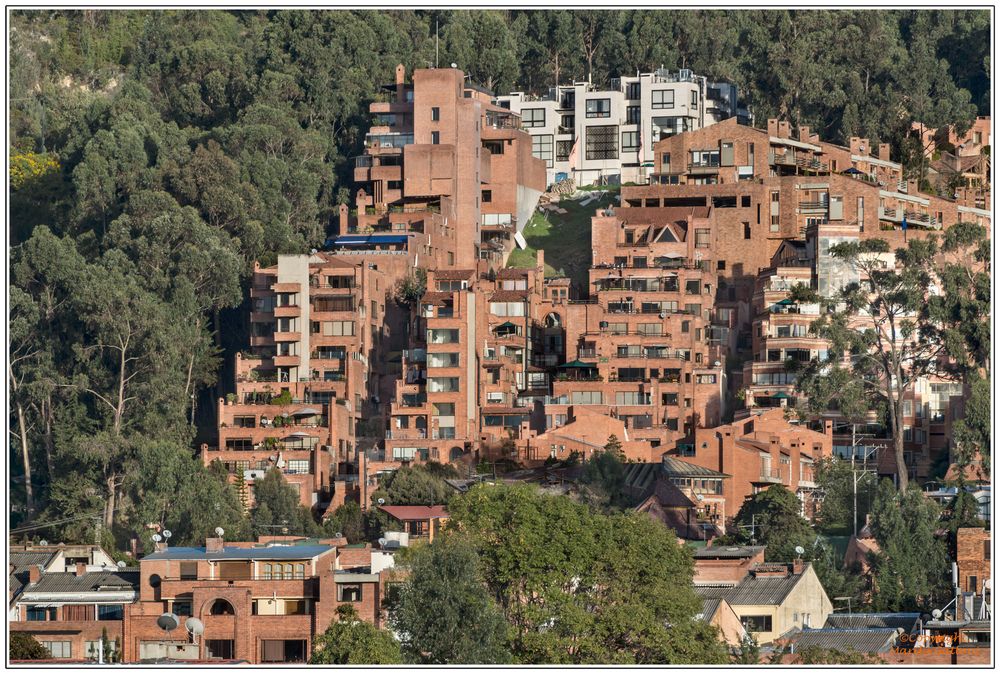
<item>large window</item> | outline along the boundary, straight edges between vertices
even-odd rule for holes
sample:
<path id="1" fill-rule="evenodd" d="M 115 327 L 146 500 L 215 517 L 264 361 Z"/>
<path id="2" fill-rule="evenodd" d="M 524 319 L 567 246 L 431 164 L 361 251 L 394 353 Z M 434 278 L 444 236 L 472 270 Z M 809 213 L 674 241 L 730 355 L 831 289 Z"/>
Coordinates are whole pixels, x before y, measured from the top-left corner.
<path id="1" fill-rule="evenodd" d="M 337 584 L 337 602 L 360 602 L 362 599 L 362 584 Z"/>
<path id="2" fill-rule="evenodd" d="M 113 621 L 122 620 L 124 615 L 124 609 L 123 605 L 118 604 L 114 605 L 98 605 L 97 610 L 97 619 L 101 621 Z"/>
<path id="3" fill-rule="evenodd" d="M 586 144 L 586 160 L 600 160 L 617 159 L 619 155 L 618 150 L 618 126 L 614 125 L 587 127 Z"/>
<path id="4" fill-rule="evenodd" d="M 621 134 L 622 139 L 621 141 L 623 153 L 624 152 L 638 151 L 638 132 L 634 131 L 626 131 Z"/>
<path id="5" fill-rule="evenodd" d="M 674 109 L 674 91 L 670 89 L 664 89 L 662 90 L 653 90 L 651 94 L 652 109 Z"/>
<path id="6" fill-rule="evenodd" d="M 573 142 L 572 140 L 560 140 L 556 142 L 556 161 L 567 161 L 572 150 Z"/>
<path id="7" fill-rule="evenodd" d="M 56 618 L 56 611 L 55 607 L 50 607 L 28 606 L 26 613 L 27 613 L 26 620 L 31 621 L 54 621 Z"/>
<path id="8" fill-rule="evenodd" d="M 742 621 L 745 629 L 751 632 L 768 632 L 772 631 L 772 616 L 766 615 L 752 616 L 744 616 Z"/>
<path id="9" fill-rule="evenodd" d="M 49 652 L 52 658 L 57 659 L 67 659 L 72 657 L 71 641 L 40 641 L 41 645 L 45 647 Z"/>
<path id="10" fill-rule="evenodd" d="M 534 157 L 545 161 L 548 168 L 553 166 L 553 135 L 537 135 L 532 137 L 532 152 Z"/>
<path id="11" fill-rule="evenodd" d="M 521 110 L 522 124 L 522 128 L 529 128 L 544 127 L 545 123 L 545 108 L 530 108 Z"/>
<path id="12" fill-rule="evenodd" d="M 638 124 L 641 119 L 641 106 L 626 106 L 626 124 Z"/>
<path id="13" fill-rule="evenodd" d="M 603 404 L 603 399 L 601 391 L 576 391 L 571 394 L 571 404 L 578 404 L 582 405 L 589 404 Z"/>
<path id="14" fill-rule="evenodd" d="M 609 118 L 611 114 L 611 102 L 609 98 L 604 99 L 590 99 L 586 101 L 586 118 Z"/>

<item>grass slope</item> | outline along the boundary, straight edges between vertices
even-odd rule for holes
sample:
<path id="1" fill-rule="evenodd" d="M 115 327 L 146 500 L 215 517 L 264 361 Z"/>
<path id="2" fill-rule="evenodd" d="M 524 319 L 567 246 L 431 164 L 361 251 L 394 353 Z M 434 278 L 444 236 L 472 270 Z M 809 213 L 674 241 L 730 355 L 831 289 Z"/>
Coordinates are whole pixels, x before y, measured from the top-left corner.
<path id="1" fill-rule="evenodd" d="M 525 250 L 515 249 L 509 257 L 508 268 L 529 268 L 534 266 L 536 251 L 540 249 L 545 253 L 545 277 L 568 276 L 575 285 L 582 289 L 587 287 L 588 270 L 591 263 L 591 218 L 597 209 L 615 204 L 613 193 L 609 193 L 583 207 L 576 201 L 563 200 L 557 205 L 568 211 L 565 215 L 551 212 L 540 213 L 536 210 L 522 233 L 528 245 Z"/>

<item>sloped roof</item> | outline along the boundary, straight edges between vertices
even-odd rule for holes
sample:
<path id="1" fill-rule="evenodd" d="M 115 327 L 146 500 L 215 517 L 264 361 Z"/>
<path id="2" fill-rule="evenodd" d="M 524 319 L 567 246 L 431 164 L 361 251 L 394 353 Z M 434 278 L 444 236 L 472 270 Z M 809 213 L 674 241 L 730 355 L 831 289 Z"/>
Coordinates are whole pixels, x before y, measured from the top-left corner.
<path id="1" fill-rule="evenodd" d="M 786 577 L 758 577 L 750 574 L 734 587 L 695 586 L 695 590 L 703 599 L 710 598 L 723 598 L 732 606 L 759 605 L 780 605 L 802 578 L 802 574 L 793 574 Z"/>
<path id="2" fill-rule="evenodd" d="M 890 628 L 902 628 L 907 633 L 914 632 L 919 622 L 921 614 L 916 612 L 900 612 L 898 613 L 874 613 L 830 614 L 827 618 L 824 628 L 848 629 Z"/>
<path id="3" fill-rule="evenodd" d="M 435 280 L 464 280 L 469 279 L 475 274 L 474 270 L 468 269 L 456 269 L 454 270 L 436 270 L 434 273 Z"/>
<path id="4" fill-rule="evenodd" d="M 789 643 L 793 645 L 793 652 L 798 652 L 804 648 L 816 646 L 826 649 L 841 651 L 853 650 L 858 653 L 880 653 L 887 652 L 895 644 L 899 634 L 895 628 L 878 628 L 872 627 L 860 629 L 806 629 L 794 635 L 789 639 Z"/>
<path id="5" fill-rule="evenodd" d="M 721 598 L 710 598 L 702 600 L 702 611 L 699 618 L 706 622 L 710 622 L 715 615 L 723 601 Z"/>
<path id="6" fill-rule="evenodd" d="M 668 476 L 673 477 L 715 478 L 721 478 L 730 477 L 729 475 L 707 468 L 673 457 L 667 456 L 663 456 L 662 461 L 663 472 Z"/>
<path id="7" fill-rule="evenodd" d="M 397 506 L 387 505 L 378 508 L 399 521 L 409 521 L 446 518 L 448 515 L 447 509 L 444 505 L 422 506 Z"/>
<path id="8" fill-rule="evenodd" d="M 30 567 L 36 565 L 47 566 L 52 559 L 57 553 L 53 551 L 20 551 L 8 553 L 8 564 L 15 566 L 9 575 L 10 588 L 12 596 L 16 597 L 29 582 Z"/>
<path id="9" fill-rule="evenodd" d="M 137 589 L 139 579 L 139 570 L 133 567 L 111 571 L 88 572 L 78 576 L 74 573 L 44 573 L 36 583 L 28 585 L 25 589 L 25 593 L 89 593 L 103 590 L 116 591 Z"/>

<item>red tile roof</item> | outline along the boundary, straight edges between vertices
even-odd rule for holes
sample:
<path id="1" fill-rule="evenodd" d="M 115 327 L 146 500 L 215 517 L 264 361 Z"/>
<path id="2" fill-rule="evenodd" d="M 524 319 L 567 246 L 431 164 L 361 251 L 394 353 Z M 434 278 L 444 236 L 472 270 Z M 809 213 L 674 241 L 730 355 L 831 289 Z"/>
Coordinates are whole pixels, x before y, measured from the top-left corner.
<path id="1" fill-rule="evenodd" d="M 446 507 L 442 505 L 426 506 L 397 506 L 387 505 L 378 508 L 399 521 L 411 521 L 435 519 L 448 518 L 448 513 Z"/>

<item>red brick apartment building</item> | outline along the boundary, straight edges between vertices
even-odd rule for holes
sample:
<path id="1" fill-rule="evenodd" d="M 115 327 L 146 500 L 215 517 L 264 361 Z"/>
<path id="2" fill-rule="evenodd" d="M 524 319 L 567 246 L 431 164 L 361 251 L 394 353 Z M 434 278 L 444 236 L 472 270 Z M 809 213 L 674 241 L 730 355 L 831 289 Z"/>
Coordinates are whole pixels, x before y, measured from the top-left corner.
<path id="1" fill-rule="evenodd" d="M 252 505 L 253 481 L 274 466 L 282 470 L 290 484 L 299 489 L 302 505 L 323 509 L 327 503 L 340 504 L 347 494 L 357 490 L 358 461 L 356 427 L 384 372 L 379 354 L 385 322 L 386 296 L 391 282 L 377 264 L 353 258 L 342 259 L 322 252 L 309 255 L 280 255 L 276 266 L 255 269 L 251 290 L 250 351 L 237 355 L 235 393 L 219 401 L 217 446 L 203 448 L 203 462 L 221 461 L 237 482 L 247 485 L 245 504 Z"/>
<path id="2" fill-rule="evenodd" d="M 473 270 L 427 270 L 427 290 L 410 317 L 410 347 L 403 354 L 403 371 L 388 407 L 390 426 L 386 433 L 385 454 L 374 459 L 387 464 L 402 461 L 455 461 L 482 445 L 492 448 L 519 438 L 522 424 L 531 420 L 535 410 L 534 402 L 549 396 L 550 368 L 563 358 L 563 325 L 556 309 L 564 299 L 563 288 L 549 288 L 543 277 L 544 259 L 540 252 L 534 269 L 502 269 L 497 272 L 479 273 Z"/>
<path id="3" fill-rule="evenodd" d="M 123 652 L 126 663 L 184 654 L 182 660 L 243 660 L 253 664 L 305 662 L 310 658 L 313 638 L 326 630 L 341 603 L 354 606 L 362 619 L 380 626 L 383 620 L 380 573 L 372 573 L 372 550 L 366 546 L 334 546 L 330 542 L 274 541 L 267 544 L 237 543 L 223 544 L 222 539 L 208 539 L 204 548 L 168 548 L 164 546 L 140 561 L 137 602 L 129 607 Z M 192 640 L 183 624 L 191 616 L 203 623 L 204 633 Z M 167 632 L 156 621 L 164 613 L 174 613 L 181 625 Z"/>
<path id="4" fill-rule="evenodd" d="M 514 233 L 524 227 L 545 187 L 545 163 L 533 157 L 531 136 L 521 130 L 519 116 L 490 102 L 493 94 L 468 82 L 463 71 L 453 68 L 414 70 L 411 83 L 407 83 L 405 67 L 398 65 L 395 83 L 384 86 L 385 100 L 371 103 L 370 111 L 377 119 L 367 136 L 365 153 L 355 159 L 356 214 L 341 209 L 340 235 L 330 243 L 336 249 L 362 255 L 370 253 L 405 255 L 411 267 L 472 269 L 483 259 L 492 267 L 502 267 L 514 243 Z"/>

